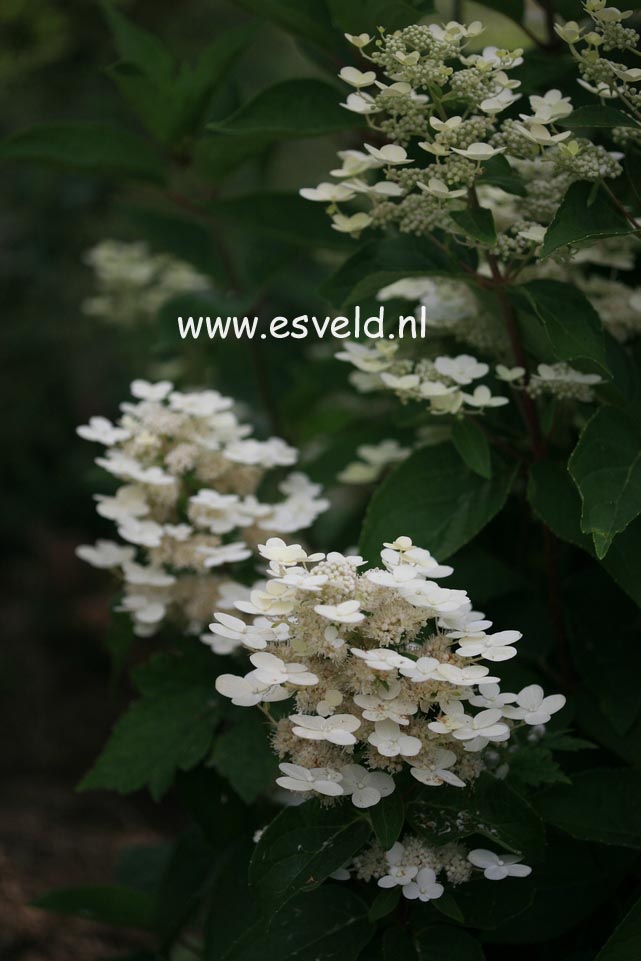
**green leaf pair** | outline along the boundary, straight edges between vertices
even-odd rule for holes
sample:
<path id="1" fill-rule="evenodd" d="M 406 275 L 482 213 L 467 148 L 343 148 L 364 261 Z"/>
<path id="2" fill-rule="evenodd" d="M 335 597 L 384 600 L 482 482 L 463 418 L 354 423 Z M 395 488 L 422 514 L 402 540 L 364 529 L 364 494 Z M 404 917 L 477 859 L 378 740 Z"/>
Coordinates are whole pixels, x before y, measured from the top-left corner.
<path id="1" fill-rule="evenodd" d="M 195 133 L 201 124 L 211 97 L 253 35 L 253 30 L 244 27 L 228 30 L 203 50 L 194 64 L 179 64 L 158 38 L 132 23 L 109 2 L 102 3 L 106 19 L 111 29 L 120 60 L 107 71 L 131 107 L 154 138 L 164 144 L 175 144 L 184 136 Z"/>

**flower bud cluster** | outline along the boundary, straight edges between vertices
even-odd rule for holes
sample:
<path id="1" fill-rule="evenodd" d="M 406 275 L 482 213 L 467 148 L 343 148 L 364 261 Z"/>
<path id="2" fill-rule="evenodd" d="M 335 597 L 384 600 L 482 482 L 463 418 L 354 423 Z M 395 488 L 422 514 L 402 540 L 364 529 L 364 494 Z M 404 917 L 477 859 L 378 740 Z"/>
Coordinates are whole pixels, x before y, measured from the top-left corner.
<path id="1" fill-rule="evenodd" d="M 308 528 L 328 505 L 317 486 L 302 473 L 289 473 L 278 486 L 284 498 L 275 504 L 259 500 L 256 493 L 267 471 L 294 465 L 297 451 L 277 437 L 262 441 L 252 437 L 252 427 L 241 423 L 232 409 L 233 401 L 213 390 L 179 392 L 167 381 L 152 383 L 138 379 L 130 385 L 134 400 L 121 404 L 122 415 L 115 424 L 103 417 L 94 417 L 77 431 L 81 438 L 104 445 L 106 453 L 95 462 L 122 483 L 112 495 L 97 494 L 97 513 L 115 525 L 120 541 L 104 540 L 77 548 L 78 556 L 93 566 L 116 571 L 124 584 L 121 608 L 132 616 L 136 635 L 149 636 L 157 632 L 166 618 L 178 621 L 183 629 L 196 634 L 204 628 L 214 603 L 226 608 L 249 591 L 229 578 L 230 565 L 250 559 L 255 543 L 270 533 L 291 533 Z"/>
<path id="2" fill-rule="evenodd" d="M 586 28 L 573 21 L 555 27 L 557 33 L 569 46 L 581 75 L 580 84 L 602 100 L 611 101 L 618 100 L 621 108 L 634 116 L 638 122 L 641 118 L 641 93 L 635 85 L 641 81 L 641 69 L 627 65 L 603 55 L 615 51 L 636 53 L 639 40 L 639 31 L 625 25 L 625 21 L 634 14 L 632 10 L 621 11 L 616 7 L 606 5 L 606 0 L 586 0 L 583 5 L 584 11 L 592 21 Z M 621 146 L 641 143 L 641 128 L 637 126 L 622 126 L 613 130 L 614 138 Z"/>
<path id="3" fill-rule="evenodd" d="M 500 115 L 520 100 L 519 81 L 509 74 L 523 62 L 521 49 L 510 51 L 487 46 L 481 53 L 467 53 L 469 42 L 484 31 L 481 22 L 465 25 L 454 22 L 443 25 L 416 25 L 355 44 L 371 69 L 343 68 L 339 75 L 352 89 L 343 107 L 363 115 L 371 129 L 390 141 L 382 146 L 365 143 L 362 151 L 345 151 L 338 155 L 344 164 L 330 173 L 338 181 L 300 190 L 303 198 L 327 203 L 334 229 L 356 236 L 369 227 L 394 225 L 402 232 L 423 235 L 439 230 L 455 237 L 459 244 L 487 248 L 500 262 L 511 266 L 527 263 L 535 254 L 568 186 L 576 180 L 598 181 L 620 175 L 619 155 L 561 128 L 573 109 L 570 99 L 554 88 L 541 96 L 529 96 L 529 112 L 503 119 Z M 503 224 L 495 217 L 499 235 L 496 243 L 482 241 L 463 227 L 455 215 L 480 203 L 494 212 L 492 202 L 481 196 L 485 182 L 500 170 L 503 182 L 512 175 L 525 193 L 515 224 Z M 359 209 L 347 214 L 342 206 L 354 201 Z M 369 176 L 380 172 L 384 178 L 375 183 Z M 638 71 L 626 71 L 627 81 Z"/>
<path id="4" fill-rule="evenodd" d="M 593 91 L 600 96 L 611 98 L 622 97 L 625 103 L 626 87 L 641 80 L 641 70 L 627 66 L 604 57 L 602 53 L 617 50 L 624 52 L 636 50 L 639 40 L 639 34 L 635 29 L 624 26 L 625 20 L 632 16 L 633 10 L 622 11 L 615 7 L 606 5 L 606 0 L 584 0 L 583 9 L 592 22 L 586 27 L 582 27 L 575 20 L 554 26 L 559 37 L 568 44 L 581 72 L 586 88 L 591 89 L 589 84 L 597 84 Z"/>

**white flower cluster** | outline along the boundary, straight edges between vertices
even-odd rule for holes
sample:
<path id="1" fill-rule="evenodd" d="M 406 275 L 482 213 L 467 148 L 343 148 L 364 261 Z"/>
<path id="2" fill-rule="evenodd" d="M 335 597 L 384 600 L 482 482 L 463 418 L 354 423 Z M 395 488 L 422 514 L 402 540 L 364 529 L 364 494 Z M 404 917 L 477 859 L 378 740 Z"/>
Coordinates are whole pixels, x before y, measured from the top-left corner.
<path id="1" fill-rule="evenodd" d="M 488 385 L 473 383 L 488 374 L 490 367 L 469 354 L 454 356 L 438 356 L 432 359 L 422 358 L 415 360 L 396 357 L 397 345 L 388 341 L 375 341 L 371 346 L 355 342 L 346 341 L 343 350 L 336 354 L 337 359 L 351 363 L 356 369 L 349 379 L 359 391 L 364 392 L 383 389 L 391 391 L 404 401 L 414 400 L 427 404 L 430 413 L 434 415 L 481 412 L 485 409 L 502 406 L 508 403 L 508 397 L 493 395 Z"/>
<path id="2" fill-rule="evenodd" d="M 377 843 L 359 854 L 350 865 L 341 870 L 338 880 L 346 880 L 352 875 L 363 881 L 377 880 L 377 885 L 384 889 L 400 887 L 404 898 L 426 902 L 440 898 L 445 890 L 443 881 L 453 888 L 471 879 L 476 871 L 481 872 L 487 880 L 502 880 L 508 877 L 528 877 L 532 868 L 522 863 L 519 855 L 504 853 L 500 854 L 481 848 L 468 851 L 459 843 L 431 846 L 421 839 L 411 835 L 405 835 L 402 842 L 397 842 L 386 852 Z"/>
<path id="3" fill-rule="evenodd" d="M 149 636 L 157 632 L 167 616 L 177 619 L 192 634 L 203 630 L 213 605 L 229 608 L 249 591 L 223 573 L 229 565 L 248 559 L 257 541 L 272 533 L 291 533 L 308 528 L 329 505 L 316 486 L 303 473 L 289 473 L 278 486 L 284 498 L 278 503 L 262 503 L 255 494 L 267 470 L 294 465 L 298 452 L 277 437 L 262 441 L 251 436 L 252 428 L 240 422 L 232 409 L 233 401 L 213 390 L 179 392 L 167 381 L 152 383 L 138 379 L 130 385 L 134 400 L 121 404 L 122 415 L 115 425 L 105 417 L 94 417 L 77 431 L 81 438 L 104 445 L 107 451 L 95 462 L 123 484 L 111 495 L 96 495 L 98 514 L 115 524 L 122 543 L 108 540 L 78 547 L 76 555 L 96 567 L 118 571 L 125 585 L 121 608 L 131 614 L 137 635 Z"/>
<path id="4" fill-rule="evenodd" d="M 380 567 L 359 574 L 362 558 L 334 553 L 308 555 L 302 547 L 273 537 L 258 549 L 269 564 L 269 581 L 235 605 L 243 614 L 255 617 L 251 624 L 224 612 L 216 612 L 211 631 L 249 649 L 252 669 L 246 676 L 220 675 L 215 688 L 239 707 L 259 706 L 274 723 L 273 744 L 282 759 L 277 785 L 303 798 L 317 795 L 327 803 L 346 796 L 358 809 L 369 809 L 394 792 L 404 771 L 420 785 L 435 788 L 445 784 L 463 788 L 485 769 L 484 748 L 506 745 L 514 725 L 543 726 L 566 702 L 562 695 L 545 696 L 539 685 L 530 685 L 517 694 L 502 692 L 498 680 L 481 661 L 495 665 L 516 655 L 517 631 L 489 633 L 492 623 L 473 609 L 465 591 L 442 588 L 437 581 L 453 572 L 404 536 L 383 547 Z M 417 837 L 407 836 L 386 852 L 375 843 L 333 876 L 376 881 L 381 888 L 401 887 L 404 898 L 430 901 L 443 895 L 443 881 L 453 886 L 469 880 L 476 868 L 489 880 L 527 876 L 531 870 L 518 856 L 477 849 L 468 852 L 460 842 L 431 847 Z M 269 705 L 294 698 L 295 711 L 275 722 Z"/>
<path id="5" fill-rule="evenodd" d="M 583 402 L 591 402 L 594 398 L 593 387 L 603 383 L 603 379 L 597 374 L 589 374 L 578 371 L 567 364 L 561 362 L 553 364 L 539 364 L 536 371 L 531 377 L 526 389 L 531 396 L 535 397 L 546 393 L 561 400 L 575 400 Z"/>
<path id="6" fill-rule="evenodd" d="M 473 379 L 489 374 L 490 366 L 468 354 L 419 359 L 397 358 L 397 346 L 388 342 L 376 342 L 371 346 L 348 343 L 337 358 L 351 363 L 357 369 L 350 374 L 351 382 L 361 394 L 376 390 L 390 390 L 403 401 L 429 399 L 430 414 L 472 414 L 507 403 L 507 398 L 493 395 L 484 384 L 471 391 L 468 385 Z M 383 302 L 395 298 L 418 302 L 417 317 L 424 307 L 427 321 L 436 338 L 449 334 L 463 344 L 481 348 L 492 357 L 510 356 L 503 327 L 483 307 L 465 283 L 440 278 L 412 277 L 392 283 L 378 292 L 377 298 Z M 581 288 L 599 311 L 605 327 L 622 341 L 641 331 L 641 296 L 638 291 L 617 280 L 590 273 L 594 264 L 630 270 L 634 262 L 630 249 L 613 251 L 610 244 L 604 242 L 581 252 L 569 263 L 528 267 L 524 279 L 553 276 Z M 526 383 L 525 369 L 499 363 L 493 368 L 496 379 L 514 390 L 524 390 L 534 397 L 549 395 L 565 401 L 592 402 L 595 388 L 604 381 L 599 375 L 580 372 L 566 363 L 539 364 Z M 350 463 L 337 478 L 344 483 L 363 484 L 377 481 L 387 465 L 403 460 L 412 450 L 387 439 L 376 447 L 365 445 L 357 451 L 360 459 Z M 418 444 L 438 442 L 444 438 L 439 435 L 432 438 L 415 438 Z"/>
<path id="7" fill-rule="evenodd" d="M 88 251 L 85 256 L 85 262 L 94 270 L 97 292 L 83 302 L 83 310 L 87 315 L 99 318 L 112 324 L 128 325 L 153 319 L 159 309 L 174 296 L 186 292 L 201 292 L 211 290 L 211 280 L 189 264 L 165 253 L 160 254 L 152 253 L 145 242 L 128 242 L 113 240 L 104 240 Z"/>
<path id="8" fill-rule="evenodd" d="M 406 770 L 419 783 L 435 788 L 445 783 L 463 788 L 485 769 L 484 748 L 507 743 L 514 725 L 544 725 L 566 702 L 562 695 L 545 696 L 539 685 L 530 685 L 517 694 L 501 692 L 495 665 L 514 656 L 521 633 L 511 630 L 490 633 L 492 622 L 473 609 L 465 591 L 445 588 L 436 582 L 453 573 L 407 537 L 399 537 L 381 551 L 381 567 L 358 573 L 363 559 L 337 553 L 308 555 L 302 547 L 273 537 L 258 549 L 269 563 L 268 582 L 234 605 L 244 614 L 254 616 L 251 625 L 227 612 L 216 612 L 211 631 L 249 649 L 252 670 L 244 676 L 222 674 L 216 680 L 216 689 L 238 706 L 258 706 L 269 715 L 269 704 L 294 698 L 294 710 L 274 724 L 274 747 L 282 759 L 279 786 L 293 792 L 330 798 L 349 796 L 356 807 L 368 808 L 396 789 L 395 776 Z"/>
<path id="9" fill-rule="evenodd" d="M 343 106 L 364 116 L 370 128 L 390 142 L 378 147 L 366 142 L 363 149 L 339 152 L 341 165 L 330 172 L 337 182 L 300 190 L 307 200 L 327 203 L 334 229 L 357 236 L 367 227 L 395 224 L 402 232 L 424 235 L 440 229 L 460 241 L 487 250 L 503 263 L 523 265 L 535 257 L 546 229 L 569 185 L 576 180 L 598 181 L 620 175 L 620 156 L 558 127 L 573 111 L 571 100 L 556 89 L 529 98 L 530 111 L 502 121 L 500 114 L 519 100 L 519 81 L 509 74 L 523 62 L 522 51 L 487 47 L 480 53 L 466 53 L 466 48 L 485 28 L 478 22 L 467 25 L 451 22 L 445 25 L 414 25 L 376 39 L 364 34 L 352 41 L 369 64 L 371 69 L 343 68 L 339 76 L 353 89 Z M 496 210 L 497 242 L 471 240 L 456 214 L 479 205 Z M 511 176 L 522 181 L 526 196 L 517 198 L 485 182 L 495 169 L 502 180 Z M 346 214 L 340 205 L 354 201 L 367 208 Z M 627 82 L 631 82 L 641 70 L 626 70 Z M 369 176 L 381 172 L 384 179 L 373 181 Z M 588 0 L 587 6 L 594 9 L 597 0 Z"/>

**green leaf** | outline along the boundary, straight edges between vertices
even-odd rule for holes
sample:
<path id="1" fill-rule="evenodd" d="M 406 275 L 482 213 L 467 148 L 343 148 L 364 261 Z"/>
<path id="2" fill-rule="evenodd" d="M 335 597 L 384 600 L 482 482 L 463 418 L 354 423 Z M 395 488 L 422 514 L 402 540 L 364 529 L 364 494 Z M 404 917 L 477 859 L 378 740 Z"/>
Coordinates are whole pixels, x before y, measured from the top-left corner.
<path id="1" fill-rule="evenodd" d="M 401 894 L 401 889 L 398 885 L 397 887 L 379 891 L 371 905 L 368 914 L 369 920 L 373 922 L 377 921 L 391 913 L 397 906 L 399 902 Z"/>
<path id="2" fill-rule="evenodd" d="M 355 961 L 374 933 L 367 917 L 367 904 L 342 885 L 328 885 L 292 900 L 266 924 L 264 918 L 249 928 L 244 936 L 224 956 L 213 957 L 207 961 Z M 242 915 L 246 910 L 246 903 L 240 902 L 236 910 Z"/>
<path id="3" fill-rule="evenodd" d="M 254 845 L 248 838 L 234 843 L 219 862 L 218 871 L 211 885 L 207 914 L 204 927 L 204 961 L 224 961 L 237 943 L 246 941 L 248 930 L 256 930 L 258 924 L 248 924 L 248 918 L 258 918 L 257 902 L 247 880 L 248 864 Z"/>
<path id="4" fill-rule="evenodd" d="M 164 164 L 148 143 L 124 128 L 104 123 L 87 123 L 63 122 L 37 125 L 11 135 L 0 144 L 0 160 L 31 161 L 99 172 L 106 175 L 118 177 L 128 177 L 160 183 L 164 182 L 165 177 Z"/>
<path id="5" fill-rule="evenodd" d="M 408 929 L 397 924 L 389 927 L 384 931 L 382 941 L 382 951 L 383 961 L 418 961 L 418 956 Z"/>
<path id="6" fill-rule="evenodd" d="M 641 772 L 619 768 L 610 768 L 585 771 L 573 776 L 572 786 L 550 788 L 535 797 L 533 803 L 545 821 L 579 839 L 641 850 Z"/>
<path id="7" fill-rule="evenodd" d="M 204 131 L 194 144 L 193 162 L 194 168 L 197 173 L 213 182 L 218 183 L 237 171 L 242 165 L 263 155 L 270 145 L 270 137 L 265 135 L 248 135 L 229 137 L 222 134 L 214 134 Z"/>
<path id="8" fill-rule="evenodd" d="M 641 957 L 641 899 L 638 899 L 617 927 L 597 956 L 595 961 L 630 961 L 634 958 Z"/>
<path id="9" fill-rule="evenodd" d="M 380 240 L 366 242 L 322 285 L 321 294 L 334 306 L 343 310 L 362 303 L 377 293 L 381 288 L 398 280 L 414 276 L 426 277 L 431 275 L 448 274 L 454 263 L 424 238 L 387 236 Z"/>
<path id="10" fill-rule="evenodd" d="M 220 706 L 213 686 L 215 669 L 210 652 L 195 645 L 179 655 L 160 653 L 134 672 L 135 682 L 142 696 L 134 702 L 116 724 L 107 744 L 92 770 L 84 777 L 79 786 L 80 790 L 106 788 L 127 794 L 146 786 L 156 801 L 169 789 L 177 770 L 188 770 L 196 765 L 209 750 L 220 713 Z"/>
<path id="11" fill-rule="evenodd" d="M 536 744 L 527 744 L 519 746 L 516 752 L 510 756 L 508 777 L 510 781 L 526 787 L 538 787 L 545 784 L 570 783 L 550 750 L 543 746 Z"/>
<path id="12" fill-rule="evenodd" d="M 459 211 L 455 211 L 450 214 L 451 219 L 469 236 L 482 244 L 489 245 L 496 243 L 496 233 L 493 216 L 491 210 L 481 207 L 477 207 Z"/>
<path id="13" fill-rule="evenodd" d="M 519 303 L 525 298 L 530 309 L 541 321 L 556 358 L 561 361 L 588 360 L 598 364 L 602 372 L 608 372 L 608 366 L 604 336 L 599 315 L 583 293 L 572 285 L 554 280 L 535 280 L 514 288 L 513 293 Z"/>
<path id="14" fill-rule="evenodd" d="M 566 622 L 570 630 L 570 640 L 575 664 L 583 680 L 585 689 L 590 692 L 594 706 L 602 711 L 615 732 L 622 738 L 632 730 L 641 712 L 638 679 L 641 669 L 641 646 L 638 642 L 638 613 L 599 566 L 590 565 L 577 572 L 565 585 L 564 598 L 567 609 Z M 585 605 L 585 598 L 599 596 L 599 605 Z M 604 646 L 602 638 L 608 636 L 608 643 Z M 623 663 L 627 666 L 625 671 L 620 671 Z M 604 727 L 599 721 L 596 728 Z M 554 738 L 551 745 L 555 750 Z"/>
<path id="15" fill-rule="evenodd" d="M 613 204 L 604 189 L 585 182 L 576 182 L 570 186 L 553 219 L 547 230 L 539 257 L 545 258 L 560 248 L 572 244 L 581 244 L 587 241 L 595 241 L 602 238 L 630 234 L 633 228 Z"/>
<path id="16" fill-rule="evenodd" d="M 244 26 L 225 31 L 202 51 L 195 64 L 182 64 L 178 66 L 159 39 L 135 26 L 109 4 L 105 4 L 105 13 L 110 24 L 121 60 L 109 68 L 107 72 L 131 107 L 154 137 L 165 143 L 172 143 L 197 129 L 214 91 L 227 74 L 233 63 L 244 49 L 255 31 Z"/>
<path id="17" fill-rule="evenodd" d="M 200 125 L 204 118 L 213 94 L 227 81 L 232 66 L 245 50 L 256 34 L 254 27 L 244 25 L 223 31 L 217 38 L 203 48 L 194 64 L 183 64 L 176 80 L 176 84 L 181 104 L 177 135 L 184 133 L 191 132 Z"/>
<path id="18" fill-rule="evenodd" d="M 415 940 L 419 961 L 484 961 L 485 957 L 480 943 L 468 933 L 452 926 L 438 925 L 429 925 L 418 932 Z"/>
<path id="19" fill-rule="evenodd" d="M 447 786 L 432 792 L 425 792 L 419 799 L 408 806 L 407 813 L 408 819 L 416 831 L 424 838 L 432 843 L 441 844 L 472 835 L 479 834 L 511 851 L 533 859 L 540 857 L 544 842 L 544 830 L 539 815 L 528 803 L 502 781 L 488 774 L 483 774 L 475 783 L 471 791 Z"/>
<path id="20" fill-rule="evenodd" d="M 456 889 L 454 900 L 463 917 L 465 925 L 485 931 L 501 927 L 509 920 L 522 914 L 532 903 L 534 895 L 534 887 L 531 878 L 508 878 L 495 885 L 482 878 L 468 882 Z M 440 911 L 440 899 L 433 902 L 435 908 Z M 450 961 L 447 955 L 442 961 Z"/>
<path id="21" fill-rule="evenodd" d="M 339 106 L 340 94 L 335 87 L 315 78 L 303 78 L 283 81 L 263 91 L 224 120 L 209 125 L 210 130 L 234 136 L 260 135 L 275 140 L 299 139 L 318 136 L 355 127 L 353 115 Z"/>
<path id="22" fill-rule="evenodd" d="M 623 849 L 586 844 L 556 832 L 547 848 L 545 860 L 533 873 L 534 899 L 525 911 L 485 936 L 492 943 L 529 945 L 551 940 L 571 931 L 579 923 L 586 920 L 607 900 L 629 870 L 637 856 L 635 852 Z M 602 883 L 607 876 L 608 884 Z"/>
<path id="23" fill-rule="evenodd" d="M 595 745 L 590 741 L 561 732 L 553 731 L 545 734 L 543 740 L 546 746 L 555 751 L 575 752 L 581 750 L 594 749 Z"/>
<path id="24" fill-rule="evenodd" d="M 121 61 L 107 68 L 106 72 L 117 87 L 121 95 L 154 138 L 164 143 L 171 142 L 174 135 L 180 104 L 176 87 L 169 79 L 162 85 L 145 74 L 137 65 L 125 61 Z"/>
<path id="25" fill-rule="evenodd" d="M 607 406 L 598 410 L 585 427 L 568 463 L 568 468 L 582 499 L 581 531 L 592 535 L 598 559 L 604 559 L 615 536 L 624 530 L 641 512 L 641 424 L 622 411 Z"/>
<path id="26" fill-rule="evenodd" d="M 560 465 L 546 460 L 532 466 L 529 477 L 527 495 L 534 512 L 556 536 L 585 550 L 595 557 L 595 551 L 592 538 L 581 531 L 580 523 L 581 503 L 578 491 L 567 471 Z M 630 525 L 625 532 L 619 534 L 601 564 L 608 573 L 631 598 L 641 607 L 641 521 L 637 520 Z"/>
<path id="27" fill-rule="evenodd" d="M 155 927 L 162 939 L 172 940 L 199 908 L 205 890 L 216 865 L 216 857 L 221 855 L 220 848 L 215 848 L 209 845 L 202 831 L 195 826 L 183 832 L 176 843 L 159 888 L 155 906 Z"/>
<path id="28" fill-rule="evenodd" d="M 641 520 L 638 519 L 627 527 L 623 533 L 618 534 L 614 542 L 601 562 L 604 568 L 626 593 L 641 607 Z"/>
<path id="29" fill-rule="evenodd" d="M 231 840 L 243 834 L 247 827 L 247 810 L 237 803 L 236 797 L 213 769 L 201 765 L 188 772 L 179 772 L 176 781 L 176 789 L 180 804 L 202 831 L 205 838 L 214 849 L 222 849 Z"/>
<path id="30" fill-rule="evenodd" d="M 579 524 L 580 506 L 578 494 L 568 474 L 562 466 L 551 461 L 543 461 L 532 465 L 529 475 L 527 493 L 528 499 L 535 513 L 558 538 L 590 551 L 592 547 L 590 539 L 581 532 Z"/>
<path id="31" fill-rule="evenodd" d="M 523 574 L 515 570 L 513 565 L 480 546 L 478 542 L 474 542 L 452 557 L 451 561 L 454 571 L 451 582 L 448 579 L 448 585 L 457 588 L 466 589 L 475 602 L 484 604 L 491 603 L 509 594 L 523 591 L 527 585 L 527 581 Z"/>
<path id="32" fill-rule="evenodd" d="M 237 4 L 262 18 L 271 20 L 299 38 L 310 42 L 323 49 L 333 51 L 340 43 L 340 39 L 331 22 L 325 3 L 321 0 L 234 0 Z"/>
<path id="33" fill-rule="evenodd" d="M 55 913 L 73 916 L 116 926 L 151 928 L 153 919 L 153 900 L 150 895 L 142 891 L 126 887 L 105 885 L 68 888 L 47 893 L 32 902 L 33 906 Z"/>
<path id="34" fill-rule="evenodd" d="M 281 906 L 296 894 L 316 888 L 334 871 L 345 865 L 370 837 L 370 824 L 351 808 L 346 806 L 324 809 L 315 802 L 308 802 L 298 807 L 285 809 L 268 826 L 258 843 L 250 865 L 250 881 L 255 888 L 262 904 Z"/>
<path id="35" fill-rule="evenodd" d="M 577 690 L 575 699 L 576 719 L 582 730 L 588 733 L 595 743 L 608 749 L 616 757 L 637 768 L 640 766 L 641 752 L 641 717 L 638 717 L 628 731 L 623 735 L 617 730 L 600 708 L 599 701 L 594 691 L 583 684 Z"/>
<path id="36" fill-rule="evenodd" d="M 611 380 L 601 389 L 603 395 L 607 402 L 624 409 L 641 421 L 641 378 L 638 373 L 641 368 L 641 345 L 638 340 L 632 342 L 625 346 L 617 341 L 609 332 L 604 331 L 608 363 L 611 373 Z"/>
<path id="37" fill-rule="evenodd" d="M 384 850 L 389 850 L 398 839 L 403 827 L 405 815 L 404 805 L 400 791 L 396 790 L 394 793 L 385 797 L 369 811 L 372 824 L 377 840 Z"/>
<path id="38" fill-rule="evenodd" d="M 492 474 L 491 453 L 488 441 L 481 428 L 477 425 L 472 417 L 466 417 L 456 419 L 452 427 L 452 440 L 455 447 L 464 462 L 470 469 L 483 478 L 489 479 Z"/>
<path id="39" fill-rule="evenodd" d="M 161 80 L 169 81 L 174 73 L 176 65 L 173 57 L 158 37 L 134 24 L 108 0 L 102 0 L 101 5 L 105 18 L 111 31 L 118 54 L 122 59 L 138 67 L 149 76 Z"/>
<path id="40" fill-rule="evenodd" d="M 366 32 L 376 36 L 378 27 L 383 25 L 388 33 L 417 22 L 424 13 L 433 12 L 433 2 L 407 2 L 407 0 L 327 0 L 327 4 L 337 31 L 355 34 Z"/>
<path id="41" fill-rule="evenodd" d="M 227 780 L 245 803 L 250 804 L 272 787 L 278 774 L 277 759 L 271 749 L 267 723 L 261 714 L 238 708 L 233 725 L 218 735 L 212 752 L 211 761 L 216 770 Z"/>
<path id="42" fill-rule="evenodd" d="M 558 121 L 558 125 L 568 129 L 589 128 L 639 127 L 638 123 L 629 115 L 613 107 L 604 105 L 590 104 L 576 109 L 567 117 Z"/>
<path id="43" fill-rule="evenodd" d="M 464 924 L 465 920 L 463 913 L 456 901 L 451 891 L 446 890 L 438 900 L 438 911 L 446 917 L 454 921 L 458 924 Z"/>
<path id="44" fill-rule="evenodd" d="M 322 205 L 312 203 L 295 194 L 265 192 L 218 200 L 208 205 L 208 209 L 223 223 L 255 231 L 300 246 L 323 247 L 344 249 L 352 246 L 352 240 L 331 229 L 331 222 Z"/>
<path id="45" fill-rule="evenodd" d="M 491 479 L 485 480 L 463 466 L 457 452 L 447 443 L 418 450 L 386 477 L 371 499 L 361 534 L 361 553 L 372 563 L 377 562 L 383 542 L 404 534 L 412 537 L 416 543 L 432 551 L 439 560 L 447 558 L 469 541 L 499 512 L 505 503 L 515 475 L 515 466 L 507 467 L 495 460 Z"/>
<path id="46" fill-rule="evenodd" d="M 507 192 L 519 196 L 526 196 L 527 191 L 523 180 L 516 170 L 512 168 L 505 156 L 500 154 L 483 162 L 481 175 L 476 179 L 476 183 L 487 184 L 498 187 Z"/>

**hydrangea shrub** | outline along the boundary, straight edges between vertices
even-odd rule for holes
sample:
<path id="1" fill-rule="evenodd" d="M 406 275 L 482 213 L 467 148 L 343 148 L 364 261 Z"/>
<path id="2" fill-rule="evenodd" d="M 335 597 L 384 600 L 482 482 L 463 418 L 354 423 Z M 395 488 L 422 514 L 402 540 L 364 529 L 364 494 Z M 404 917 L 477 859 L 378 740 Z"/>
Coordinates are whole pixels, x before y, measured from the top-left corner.
<path id="1" fill-rule="evenodd" d="M 78 547 L 79 558 L 116 575 L 115 602 L 127 646 L 111 648 L 116 661 L 130 660 L 133 697 L 80 788 L 147 792 L 183 812 L 185 830 L 165 856 L 125 859 L 115 885 L 51 892 L 41 907 L 144 929 L 154 958 L 217 961 L 500 961 L 517 953 L 528 961 L 634 961 L 641 933 L 639 890 L 641 718 L 637 687 L 641 590 L 640 376 L 641 295 L 637 276 L 641 107 L 637 5 L 607 6 L 605 0 L 529 2 L 437 5 L 421 0 L 241 1 L 244 19 L 185 61 L 107 2 L 103 8 L 120 58 L 109 73 L 135 116 L 135 126 L 55 122 L 13 134 L 0 146 L 0 159 L 69 165 L 125 185 L 153 209 L 130 211 L 135 240 L 102 240 L 87 255 L 95 286 L 78 310 L 148 347 L 117 421 L 94 416 L 77 433 L 107 448 L 96 462 L 118 485 L 97 494 L 98 542 Z M 383 336 L 328 343 L 270 342 L 263 321 L 288 309 L 319 312 L 314 297 L 333 315 L 385 310 Z M 167 318 L 177 304 L 181 311 L 261 315 L 260 335 L 251 343 L 167 341 Z M 274 83 L 238 100 L 254 67 L 253 43 L 261 43 L 261 84 L 276 29 L 294 39 L 297 59 L 272 64 Z M 394 338 L 396 314 L 422 320 L 424 337 Z"/>

